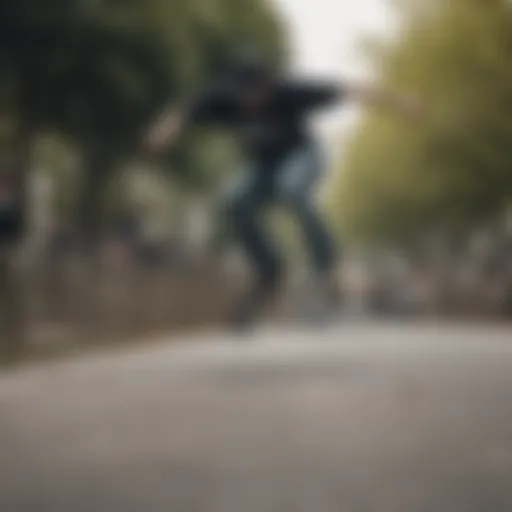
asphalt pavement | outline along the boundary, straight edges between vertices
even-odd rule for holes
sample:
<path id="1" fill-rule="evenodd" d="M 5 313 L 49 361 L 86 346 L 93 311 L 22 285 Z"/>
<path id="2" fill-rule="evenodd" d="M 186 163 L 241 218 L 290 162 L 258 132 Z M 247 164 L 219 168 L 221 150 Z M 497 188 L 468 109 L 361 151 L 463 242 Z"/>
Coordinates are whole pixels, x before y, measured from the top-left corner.
<path id="1" fill-rule="evenodd" d="M 265 328 L 247 338 L 210 333 L 148 341 L 131 348 L 5 371 L 0 377 L 0 512 L 495 512 L 512 512 L 512 329 L 505 327 L 356 323 L 322 328 Z"/>

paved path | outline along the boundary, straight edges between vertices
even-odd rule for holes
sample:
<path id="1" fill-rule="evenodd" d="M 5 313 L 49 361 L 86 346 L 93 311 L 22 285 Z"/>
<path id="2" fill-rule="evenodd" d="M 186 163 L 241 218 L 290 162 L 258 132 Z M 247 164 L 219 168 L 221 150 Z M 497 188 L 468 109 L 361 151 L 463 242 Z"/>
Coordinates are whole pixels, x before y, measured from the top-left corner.
<path id="1" fill-rule="evenodd" d="M 0 376 L 0 512 L 465 512 L 512 512 L 512 334 L 511 329 L 376 325 L 361 324 L 316 331 L 266 331 L 244 341 L 215 335 L 191 340 L 186 344 L 162 343 L 125 352 L 17 370 Z"/>

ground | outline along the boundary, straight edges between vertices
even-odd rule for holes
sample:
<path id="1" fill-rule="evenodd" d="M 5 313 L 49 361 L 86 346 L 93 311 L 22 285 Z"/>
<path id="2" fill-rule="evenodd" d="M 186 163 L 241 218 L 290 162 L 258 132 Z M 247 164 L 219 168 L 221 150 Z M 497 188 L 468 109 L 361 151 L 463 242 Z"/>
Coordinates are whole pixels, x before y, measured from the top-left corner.
<path id="1" fill-rule="evenodd" d="M 210 333 L 168 343 L 154 343 L 126 351 L 6 371 L 0 377 L 0 506 L 1 512 L 495 512 L 512 511 L 512 331 L 507 328 L 363 323 L 308 330 L 268 328 L 245 339 Z"/>

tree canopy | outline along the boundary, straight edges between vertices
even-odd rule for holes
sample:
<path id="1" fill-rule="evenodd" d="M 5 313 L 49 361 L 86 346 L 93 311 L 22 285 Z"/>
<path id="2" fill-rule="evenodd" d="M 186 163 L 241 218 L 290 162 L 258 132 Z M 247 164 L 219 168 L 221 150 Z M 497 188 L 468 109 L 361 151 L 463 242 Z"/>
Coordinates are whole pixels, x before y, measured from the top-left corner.
<path id="1" fill-rule="evenodd" d="M 0 114 L 19 127 L 14 137 L 23 141 L 23 155 L 32 138 L 39 133 L 58 131 L 83 152 L 84 181 L 81 186 L 83 209 L 80 217 L 90 223 L 97 223 L 99 196 L 119 161 L 133 158 L 137 153 L 141 133 L 154 114 L 168 101 L 178 100 L 190 94 L 202 83 L 218 71 L 228 53 L 240 45 L 253 45 L 273 58 L 284 54 L 284 35 L 277 15 L 263 0 L 99 0 L 16 0 L 0 0 L 0 69 L 3 79 L 0 85 Z M 213 169 L 206 137 L 191 137 L 185 139 L 179 150 L 171 152 L 162 163 L 166 168 L 178 170 L 183 179 L 192 178 L 194 183 L 210 182 L 217 169 Z"/>
<path id="2" fill-rule="evenodd" d="M 376 74 L 383 83 L 395 89 L 416 92 L 427 105 L 428 111 L 425 120 L 415 125 L 380 112 L 367 112 L 350 140 L 343 167 L 339 174 L 332 203 L 332 212 L 343 223 L 345 232 L 360 239 L 384 242 L 412 242 L 427 231 L 472 225 L 481 220 L 501 214 L 512 199 L 512 155 L 509 148 L 512 141 L 512 69 L 509 65 L 512 57 L 512 4 L 504 0 L 482 2 L 474 0 L 433 1 L 428 4 L 411 0 L 395 2 L 403 24 L 401 34 L 392 40 L 380 43 L 374 63 Z"/>

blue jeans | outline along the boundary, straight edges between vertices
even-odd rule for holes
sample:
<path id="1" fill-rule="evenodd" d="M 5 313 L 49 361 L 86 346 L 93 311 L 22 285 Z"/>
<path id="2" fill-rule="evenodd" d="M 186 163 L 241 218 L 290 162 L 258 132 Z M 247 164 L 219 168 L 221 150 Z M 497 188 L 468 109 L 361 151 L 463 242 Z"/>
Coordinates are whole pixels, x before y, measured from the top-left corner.
<path id="1" fill-rule="evenodd" d="M 262 168 L 263 164 L 251 166 L 242 176 L 229 193 L 227 201 L 229 220 L 236 236 L 241 243 L 262 284 L 276 285 L 282 275 L 282 267 L 280 259 L 260 222 L 260 214 L 265 207 L 272 203 L 284 204 L 298 221 L 303 232 L 307 248 L 310 254 L 314 268 L 320 274 L 327 274 L 332 270 L 335 260 L 333 242 L 323 221 L 318 214 L 313 199 L 313 192 L 323 172 L 322 160 L 316 147 L 304 146 L 292 152 L 273 168 Z"/>

